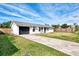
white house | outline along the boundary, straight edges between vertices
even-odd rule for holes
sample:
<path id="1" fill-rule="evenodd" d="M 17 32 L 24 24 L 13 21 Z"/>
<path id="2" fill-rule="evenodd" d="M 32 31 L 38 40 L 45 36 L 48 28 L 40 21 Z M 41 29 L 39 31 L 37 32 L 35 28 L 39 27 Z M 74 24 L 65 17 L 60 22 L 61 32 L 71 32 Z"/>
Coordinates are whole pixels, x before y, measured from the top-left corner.
<path id="1" fill-rule="evenodd" d="M 31 34 L 44 33 L 53 32 L 53 30 L 51 26 L 47 25 L 35 24 L 25 22 L 13 21 L 12 21 L 11 25 L 12 33 L 17 35 L 24 34 Z"/>

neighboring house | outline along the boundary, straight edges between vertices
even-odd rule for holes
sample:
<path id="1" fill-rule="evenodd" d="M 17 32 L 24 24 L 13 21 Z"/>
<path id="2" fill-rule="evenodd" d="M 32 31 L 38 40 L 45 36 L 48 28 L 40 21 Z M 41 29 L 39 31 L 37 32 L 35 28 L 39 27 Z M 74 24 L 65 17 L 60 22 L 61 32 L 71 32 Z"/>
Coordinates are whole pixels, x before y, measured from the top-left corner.
<path id="1" fill-rule="evenodd" d="M 12 21 L 11 25 L 12 33 L 17 35 L 24 34 L 31 34 L 44 33 L 53 32 L 53 30 L 51 26 L 47 25 L 35 24 L 24 22 Z"/>

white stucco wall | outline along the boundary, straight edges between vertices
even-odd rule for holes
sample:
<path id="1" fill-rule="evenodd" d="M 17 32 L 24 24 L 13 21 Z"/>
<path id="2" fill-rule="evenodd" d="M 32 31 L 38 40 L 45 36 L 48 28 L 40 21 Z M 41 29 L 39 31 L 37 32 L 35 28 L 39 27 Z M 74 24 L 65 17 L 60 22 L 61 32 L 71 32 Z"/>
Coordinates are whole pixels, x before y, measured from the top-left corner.
<path id="1" fill-rule="evenodd" d="M 28 25 L 29 29 L 29 34 L 33 34 L 44 33 L 44 26 L 42 31 L 39 31 L 39 27 L 35 27 L 35 32 L 33 32 L 33 27 L 29 27 Z M 12 32 L 14 34 L 19 35 L 19 28 L 14 22 L 11 26 Z M 53 32 L 53 29 L 48 29 L 50 30 L 46 30 L 46 33 Z"/>
<path id="2" fill-rule="evenodd" d="M 46 33 L 53 32 L 55 31 L 52 29 L 50 29 L 46 31 Z"/>
<path id="3" fill-rule="evenodd" d="M 30 34 L 34 34 L 41 33 L 39 31 L 39 27 L 35 27 L 35 31 L 33 33 L 33 27 L 30 27 Z"/>
<path id="4" fill-rule="evenodd" d="M 33 32 L 33 27 L 30 27 L 30 32 L 29 30 L 30 34 L 33 34 L 44 33 L 44 27 L 42 31 L 39 31 L 39 27 L 37 27 L 35 28 L 35 32 Z M 53 32 L 53 29 L 48 29 L 50 30 L 46 30 L 46 33 Z"/>
<path id="5" fill-rule="evenodd" d="M 19 28 L 14 22 L 11 26 L 12 32 L 14 34 L 19 35 Z"/>

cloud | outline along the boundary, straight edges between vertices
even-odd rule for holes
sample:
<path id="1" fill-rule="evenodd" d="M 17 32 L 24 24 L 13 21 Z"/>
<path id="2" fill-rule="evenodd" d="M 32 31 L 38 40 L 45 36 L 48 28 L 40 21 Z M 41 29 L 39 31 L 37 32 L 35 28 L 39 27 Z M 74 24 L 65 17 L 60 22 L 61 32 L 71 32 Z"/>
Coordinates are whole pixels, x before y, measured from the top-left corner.
<path id="1" fill-rule="evenodd" d="M 61 3 L 57 4 L 59 3 L 55 4 L 57 3 L 52 4 L 48 3 L 50 4 L 46 3 L 42 4 L 18 4 L 14 3 L 16 4 L 0 4 L 0 12 L 1 13 L 3 13 L 2 16 L 1 18 L 1 14 L 0 15 L 0 19 L 11 19 L 9 20 L 14 19 L 19 20 L 20 18 L 21 22 L 23 19 L 23 21 L 27 21 L 37 23 L 43 23 L 54 24 L 67 23 L 71 22 L 70 23 L 76 22 L 79 23 L 76 21 L 79 21 L 78 18 L 79 20 L 78 14 L 79 16 L 79 4 L 68 4 L 64 3 L 66 4 L 62 3 L 64 4 Z M 3 17 L 4 15 L 3 14 L 6 14 L 5 17 Z M 9 15 L 9 17 L 6 17 L 6 15 Z M 35 6 L 36 5 L 38 6 Z M 15 16 L 17 17 L 14 17 Z M 77 17 L 74 17 L 75 16 Z"/>
<path id="2" fill-rule="evenodd" d="M 15 9 L 20 13 L 24 13 L 29 14 L 33 16 L 39 16 L 34 13 L 29 10 L 31 9 L 27 10 L 24 10 L 23 7 L 17 7 L 16 5 L 6 4 L 1 4 L 7 7 L 9 7 Z"/>

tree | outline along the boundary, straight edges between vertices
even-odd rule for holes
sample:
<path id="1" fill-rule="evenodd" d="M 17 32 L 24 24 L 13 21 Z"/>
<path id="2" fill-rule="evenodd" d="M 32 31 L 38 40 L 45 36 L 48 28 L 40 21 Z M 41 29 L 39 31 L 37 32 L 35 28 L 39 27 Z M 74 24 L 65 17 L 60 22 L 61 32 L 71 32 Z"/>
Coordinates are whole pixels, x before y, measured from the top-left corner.
<path id="1" fill-rule="evenodd" d="M 59 23 L 58 25 L 53 25 L 51 26 L 55 29 L 60 27 Z"/>
<path id="2" fill-rule="evenodd" d="M 1 25 L 0 23 L 0 27 L 1 29 Z"/>
<path id="3" fill-rule="evenodd" d="M 74 23 L 75 31 L 78 31 L 79 29 L 79 27 L 77 23 Z"/>
<path id="4" fill-rule="evenodd" d="M 62 24 L 61 27 L 62 28 L 68 28 L 70 26 L 66 24 Z"/>
<path id="5" fill-rule="evenodd" d="M 3 28 L 10 28 L 11 21 L 7 21 L 9 22 L 4 22 L 0 24 L 0 27 Z"/>

